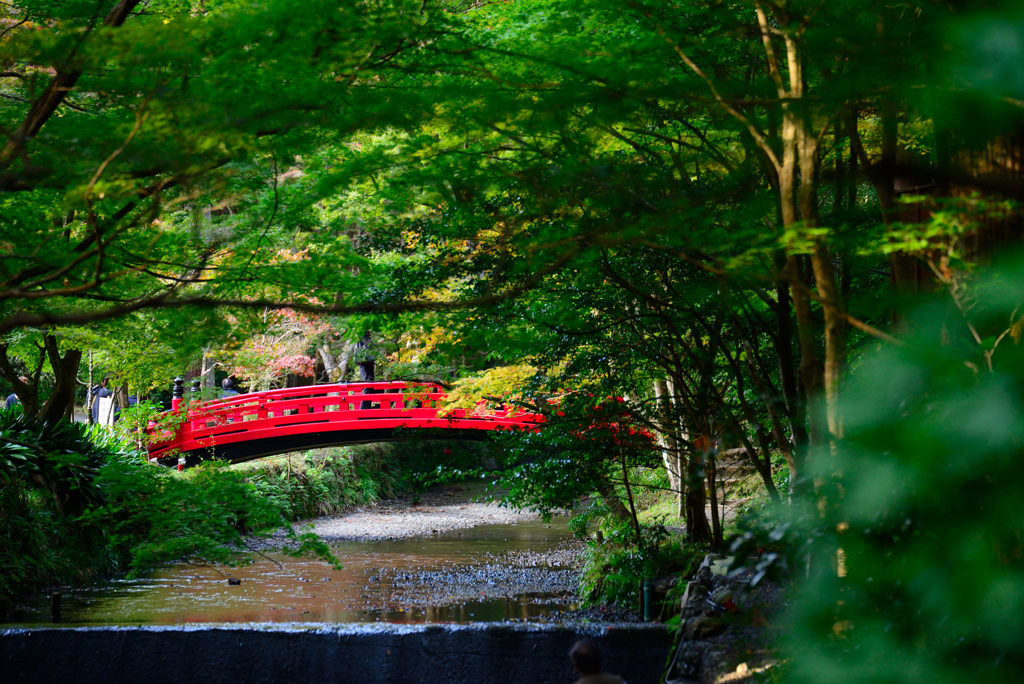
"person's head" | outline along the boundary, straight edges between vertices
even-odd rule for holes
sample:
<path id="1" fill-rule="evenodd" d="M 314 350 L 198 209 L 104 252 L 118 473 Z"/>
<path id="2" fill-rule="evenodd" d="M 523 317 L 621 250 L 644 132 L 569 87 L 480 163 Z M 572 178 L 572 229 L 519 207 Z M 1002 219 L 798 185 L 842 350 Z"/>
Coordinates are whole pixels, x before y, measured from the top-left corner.
<path id="1" fill-rule="evenodd" d="M 594 642 L 587 640 L 581 640 L 576 642 L 570 651 L 569 655 L 574 668 L 577 673 L 584 676 L 598 674 L 602 672 L 602 667 L 600 650 Z"/>
<path id="2" fill-rule="evenodd" d="M 110 379 L 109 376 L 106 376 L 101 379 L 100 383 L 100 387 L 106 388 L 109 383 Z"/>
<path id="3" fill-rule="evenodd" d="M 233 377 L 228 377 L 222 380 L 221 386 L 222 384 L 222 389 L 226 391 L 230 391 L 235 390 L 235 382 Z"/>

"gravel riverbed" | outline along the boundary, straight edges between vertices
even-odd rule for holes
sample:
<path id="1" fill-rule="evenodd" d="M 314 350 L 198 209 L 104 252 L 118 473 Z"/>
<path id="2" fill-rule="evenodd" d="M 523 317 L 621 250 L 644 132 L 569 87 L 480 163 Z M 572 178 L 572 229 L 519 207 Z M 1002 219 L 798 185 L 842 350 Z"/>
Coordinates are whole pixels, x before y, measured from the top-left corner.
<path id="1" fill-rule="evenodd" d="M 294 523 L 295 530 L 303 532 L 311 531 L 326 542 L 367 541 L 392 540 L 433 534 L 483 525 L 510 524 L 539 518 L 535 513 L 501 507 L 496 501 L 474 501 L 482 491 L 481 487 L 449 486 L 429 490 L 415 498 L 403 497 L 355 508 L 343 514 L 306 519 Z M 248 548 L 256 550 L 272 550 L 284 541 L 286 534 L 282 531 L 268 538 L 251 538 L 247 543 Z"/>
<path id="2" fill-rule="evenodd" d="M 469 559 L 444 564 L 440 567 L 378 567 L 364 569 L 363 605 L 367 611 L 396 605 L 429 609 L 497 601 L 523 601 L 565 610 L 575 607 L 584 542 L 566 538 L 562 531 L 551 539 L 550 548 L 529 550 L 518 549 L 494 550 Z M 329 544 L 344 544 L 350 542 L 388 542 L 419 537 L 429 546 L 432 537 L 451 543 L 454 531 L 481 526 L 504 525 L 527 522 L 549 528 L 534 513 L 503 508 L 494 501 L 478 500 L 483 487 L 462 485 L 431 489 L 415 498 L 400 498 L 354 509 L 344 514 L 320 517 L 296 523 L 296 529 L 310 530 Z M 279 536 L 259 544 L 270 550 L 280 540 Z"/>
<path id="3" fill-rule="evenodd" d="M 579 574 L 579 562 L 582 542 L 564 541 L 547 552 L 511 552 L 496 555 L 484 562 L 458 566 L 438 571 L 407 572 L 403 571 L 380 573 L 389 577 L 394 593 L 405 603 L 423 605 L 447 605 L 498 599 L 511 599 L 528 595 L 532 604 L 574 604 Z"/>
<path id="4" fill-rule="evenodd" d="M 313 524 L 312 531 L 327 542 L 344 541 L 395 539 L 473 527 L 479 525 L 508 524 L 537 518 L 536 514 L 500 507 L 497 502 L 471 501 L 471 490 L 461 487 L 449 487 L 429 491 L 421 495 L 418 501 L 408 498 L 389 500 L 371 506 L 359 508 L 341 515 L 321 517 L 298 523 L 302 525 Z"/>

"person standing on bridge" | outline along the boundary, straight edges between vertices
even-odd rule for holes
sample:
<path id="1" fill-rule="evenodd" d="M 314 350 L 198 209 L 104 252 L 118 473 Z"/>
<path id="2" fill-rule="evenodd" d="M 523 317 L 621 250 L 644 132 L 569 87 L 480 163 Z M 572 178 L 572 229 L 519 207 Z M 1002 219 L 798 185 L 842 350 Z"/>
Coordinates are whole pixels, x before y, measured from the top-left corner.
<path id="1" fill-rule="evenodd" d="M 625 684 L 624 680 L 618 676 L 604 673 L 602 669 L 601 654 L 599 648 L 594 642 L 587 640 L 580 640 L 575 643 L 569 654 L 573 667 L 580 677 L 576 684 Z"/>
<path id="2" fill-rule="evenodd" d="M 239 393 L 235 384 L 235 379 L 230 376 L 223 380 L 221 384 L 222 388 L 222 392 L 221 394 L 222 398 L 238 395 Z"/>

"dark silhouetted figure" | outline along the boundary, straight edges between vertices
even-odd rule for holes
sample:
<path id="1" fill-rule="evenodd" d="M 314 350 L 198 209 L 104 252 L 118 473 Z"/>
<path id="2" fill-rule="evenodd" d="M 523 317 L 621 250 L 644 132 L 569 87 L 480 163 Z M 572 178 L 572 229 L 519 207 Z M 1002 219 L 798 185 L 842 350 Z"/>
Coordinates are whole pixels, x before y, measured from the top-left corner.
<path id="1" fill-rule="evenodd" d="M 5 408 L 9 409 L 15 406 L 20 403 L 20 400 L 16 393 L 13 393 L 7 396 L 4 404 Z M 23 383 L 27 385 L 30 381 L 28 377 L 23 376 L 19 376 L 19 380 Z"/>
<path id="2" fill-rule="evenodd" d="M 221 382 L 222 390 L 221 397 L 227 397 L 239 394 L 233 377 L 227 377 Z"/>
<path id="3" fill-rule="evenodd" d="M 602 669 L 601 654 L 599 648 L 594 642 L 587 640 L 581 640 L 576 642 L 570 651 L 569 655 L 575 670 L 581 677 L 576 684 L 626 684 L 619 676 L 604 673 Z"/>

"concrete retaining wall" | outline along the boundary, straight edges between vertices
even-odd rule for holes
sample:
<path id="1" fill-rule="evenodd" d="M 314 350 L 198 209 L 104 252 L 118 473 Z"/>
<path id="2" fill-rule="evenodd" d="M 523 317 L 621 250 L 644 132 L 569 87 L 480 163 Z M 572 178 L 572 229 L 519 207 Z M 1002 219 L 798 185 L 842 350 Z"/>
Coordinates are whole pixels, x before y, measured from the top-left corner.
<path id="1" fill-rule="evenodd" d="M 576 680 L 566 654 L 577 638 L 592 638 L 602 649 L 606 671 L 622 675 L 631 684 L 656 684 L 665 663 L 670 640 L 662 627 L 590 626 L 571 628 L 536 625 L 431 625 L 427 626 L 295 625 L 215 625 L 120 628 L 116 627 L 0 629 L 0 679 L 6 684 L 17 682 L 75 684 L 199 684 L 212 683 L 239 684 L 402 683 L 570 684 Z"/>

